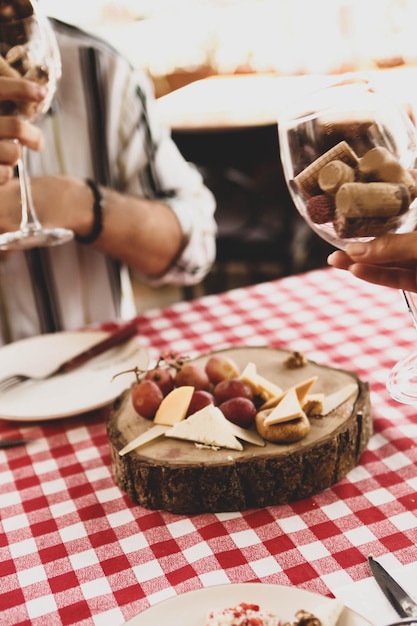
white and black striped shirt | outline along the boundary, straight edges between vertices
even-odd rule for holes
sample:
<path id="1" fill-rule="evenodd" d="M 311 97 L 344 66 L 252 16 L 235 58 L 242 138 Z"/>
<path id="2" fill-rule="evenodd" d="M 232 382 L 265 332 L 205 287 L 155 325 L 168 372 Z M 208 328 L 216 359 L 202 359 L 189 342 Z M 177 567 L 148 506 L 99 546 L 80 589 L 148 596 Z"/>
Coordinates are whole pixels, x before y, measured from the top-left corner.
<path id="1" fill-rule="evenodd" d="M 202 280 L 210 269 L 215 257 L 215 202 L 197 170 L 183 159 L 173 141 L 168 130 L 160 126 L 152 107 L 154 97 L 152 83 L 146 75 L 132 69 L 129 63 L 107 44 L 72 26 L 52 19 L 62 58 L 62 76 L 53 106 L 41 123 L 46 145 L 41 153 L 30 153 L 30 172 L 32 176 L 61 174 L 94 179 L 97 183 L 138 196 L 161 199 L 172 207 L 178 217 L 188 244 L 174 266 L 156 284 L 195 284 Z M 92 247 L 71 242 L 61 246 L 13 253 L 0 263 L 0 298 L 1 342 L 5 343 L 40 333 L 79 328 L 89 324 L 132 316 L 134 309 L 125 268 Z"/>

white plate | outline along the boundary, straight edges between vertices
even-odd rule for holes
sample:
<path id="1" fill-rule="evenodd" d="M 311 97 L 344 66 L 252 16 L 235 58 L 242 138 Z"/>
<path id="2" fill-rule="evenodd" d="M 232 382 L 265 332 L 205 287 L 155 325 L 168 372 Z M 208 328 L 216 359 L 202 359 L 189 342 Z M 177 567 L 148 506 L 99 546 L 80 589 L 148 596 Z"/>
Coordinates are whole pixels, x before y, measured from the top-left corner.
<path id="1" fill-rule="evenodd" d="M 256 583 L 243 583 L 209 587 L 185 593 L 171 598 L 153 606 L 129 620 L 125 625 L 134 626 L 144 626 L 168 624 L 172 626 L 204 626 L 207 615 L 212 610 L 219 610 L 234 606 L 242 602 L 258 604 L 264 611 L 268 610 L 276 614 L 283 622 L 287 621 L 292 623 L 296 612 L 302 608 L 311 612 L 332 602 L 330 598 L 295 587 Z M 373 626 L 370 622 L 348 608 L 344 608 L 336 626 Z"/>
<path id="2" fill-rule="evenodd" d="M 92 359 L 87 363 L 71 372 L 53 377 L 43 381 L 28 381 L 4 392 L 0 392 L 0 419 L 19 421 L 37 421 L 68 417 L 99 408 L 110 403 L 125 389 L 129 387 L 134 380 L 134 374 L 123 375 L 111 380 L 115 373 L 136 367 L 146 368 L 148 364 L 148 351 L 140 345 L 137 338 L 133 338 L 121 346 L 115 347 Z M 101 331 L 67 331 L 31 337 L 0 347 L 0 379 L 14 373 L 40 375 L 51 370 L 56 366 L 105 338 L 109 333 Z"/>

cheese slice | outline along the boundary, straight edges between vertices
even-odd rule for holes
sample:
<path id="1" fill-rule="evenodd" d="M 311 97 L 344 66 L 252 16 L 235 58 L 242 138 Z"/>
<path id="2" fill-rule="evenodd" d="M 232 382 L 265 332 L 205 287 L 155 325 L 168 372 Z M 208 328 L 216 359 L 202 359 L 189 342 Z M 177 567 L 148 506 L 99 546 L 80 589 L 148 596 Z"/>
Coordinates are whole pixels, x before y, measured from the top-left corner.
<path id="1" fill-rule="evenodd" d="M 240 375 L 239 378 L 245 381 L 253 390 L 254 394 L 259 395 L 267 399 L 278 396 L 282 396 L 283 392 L 282 388 L 277 385 L 257 372 L 257 367 L 253 362 L 249 362 Z"/>
<path id="2" fill-rule="evenodd" d="M 325 396 L 323 403 L 323 407 L 320 415 L 323 416 L 327 415 L 349 399 L 352 395 L 358 391 L 358 387 L 356 383 L 350 383 L 333 393 L 329 395 Z"/>
<path id="3" fill-rule="evenodd" d="M 175 424 L 165 433 L 165 436 L 185 440 L 216 447 L 228 448 L 241 451 L 244 448 L 234 435 L 228 421 L 218 407 L 212 405 L 208 405 L 182 421 Z"/>
<path id="4" fill-rule="evenodd" d="M 251 388 L 254 394 L 259 394 L 259 390 L 258 375 L 256 365 L 252 362 L 248 362 L 247 364 L 241 373 L 239 378 L 248 384 Z"/>
<path id="5" fill-rule="evenodd" d="M 123 456 L 128 453 L 135 449 L 144 445 L 165 434 L 165 432 L 171 427 L 163 425 L 155 425 L 150 428 L 130 442 L 119 451 L 119 455 Z"/>
<path id="6" fill-rule="evenodd" d="M 232 433 L 235 437 L 253 445 L 264 447 L 266 444 L 265 440 L 256 432 L 248 429 L 243 428 L 227 420 L 230 429 Z"/>
<path id="7" fill-rule="evenodd" d="M 311 388 L 317 380 L 319 376 L 314 376 L 299 383 L 294 386 L 298 399 L 301 405 L 302 405 L 305 399 Z"/>
<path id="8" fill-rule="evenodd" d="M 267 400 L 272 397 L 275 397 L 283 394 L 283 389 L 271 381 L 259 374 L 257 376 L 258 390 L 258 394 L 265 398 Z"/>
<path id="9" fill-rule="evenodd" d="M 265 418 L 264 423 L 266 426 L 288 421 L 298 418 L 303 416 L 303 411 L 296 392 L 295 387 L 290 387 L 282 399 L 276 407 L 272 409 L 271 413 Z"/>
<path id="10" fill-rule="evenodd" d="M 296 391 L 298 399 L 301 405 L 302 405 L 313 384 L 318 380 L 318 376 L 314 376 L 310 378 L 302 381 L 293 386 Z M 273 408 L 279 404 L 284 396 L 288 391 L 288 389 L 270 398 L 261 406 L 261 410 Z"/>
<path id="11" fill-rule="evenodd" d="M 171 426 L 178 422 L 182 421 L 186 416 L 194 390 L 194 386 L 183 386 L 175 388 L 164 397 L 157 411 L 153 420 L 154 424 L 161 424 Z"/>

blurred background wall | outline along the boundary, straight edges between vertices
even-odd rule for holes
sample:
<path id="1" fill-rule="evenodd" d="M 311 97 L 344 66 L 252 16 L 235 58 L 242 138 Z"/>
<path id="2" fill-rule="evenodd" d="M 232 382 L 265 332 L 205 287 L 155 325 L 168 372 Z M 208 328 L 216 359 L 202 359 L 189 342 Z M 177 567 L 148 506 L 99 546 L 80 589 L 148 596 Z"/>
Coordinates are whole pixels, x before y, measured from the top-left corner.
<path id="1" fill-rule="evenodd" d="M 322 74 L 336 74 L 348 71 L 384 69 L 396 77 L 393 90 L 398 95 L 405 91 L 403 100 L 409 102 L 410 91 L 417 95 L 413 85 L 417 80 L 417 0 L 88 0 L 82 4 L 65 0 L 38 0 L 48 14 L 91 31 L 108 41 L 130 59 L 133 65 L 146 71 L 153 80 L 160 105 L 170 93 L 200 78 L 242 74 L 280 77 Z M 186 158 L 199 167 L 218 202 L 217 218 L 219 229 L 217 263 L 203 285 L 185 291 L 174 288 L 153 290 L 146 287 L 133 275 L 139 309 L 163 305 L 185 297 L 190 298 L 325 266 L 330 247 L 309 230 L 298 215 L 289 197 L 280 165 L 276 122 L 268 125 L 207 131 L 196 127 L 190 133 L 173 128 L 173 137 Z M 262 98 L 257 91 L 247 96 L 255 100 Z M 168 100 L 166 109 L 172 111 L 172 101 Z M 227 99 L 224 94 L 219 106 Z"/>
<path id="2" fill-rule="evenodd" d="M 372 68 L 417 63 L 416 27 L 417 23 L 417 0 L 175 0 L 89 0 L 81 5 L 63 0 L 38 0 L 49 14 L 95 31 L 110 41 L 125 53 L 135 65 L 147 69 L 163 89 L 162 78 L 179 70 L 200 68 L 217 73 L 229 73 L 238 71 L 275 72 L 282 74 L 331 73 L 354 69 Z"/>

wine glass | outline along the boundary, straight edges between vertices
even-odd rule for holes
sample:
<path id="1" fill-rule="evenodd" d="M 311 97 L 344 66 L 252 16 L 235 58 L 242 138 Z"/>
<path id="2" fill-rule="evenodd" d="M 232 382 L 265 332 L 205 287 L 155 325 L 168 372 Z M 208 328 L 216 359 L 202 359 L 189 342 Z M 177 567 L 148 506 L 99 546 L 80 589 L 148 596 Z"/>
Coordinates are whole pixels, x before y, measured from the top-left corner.
<path id="1" fill-rule="evenodd" d="M 278 125 L 282 166 L 291 196 L 299 212 L 314 232 L 333 246 L 343 250 L 348 243 L 354 241 L 367 241 L 387 233 L 402 233 L 414 231 L 417 225 L 417 182 L 413 174 L 417 153 L 417 132 L 404 108 L 376 90 L 367 78 L 348 75 L 336 82 L 327 81 L 324 85 L 305 97 L 279 116 Z M 417 352 L 399 362 L 388 377 L 387 388 L 393 399 L 409 404 L 417 404 Z M 402 291 L 414 325 L 417 331 L 417 312 L 411 294 Z"/>
<path id="2" fill-rule="evenodd" d="M 0 115 L 15 115 L 33 122 L 38 121 L 48 110 L 52 101 L 61 72 L 60 55 L 55 37 L 47 17 L 28 0 L 16 2 L 1 2 L 0 11 L 0 75 L 23 79 L 33 80 L 42 84 L 48 93 L 41 103 L 0 101 Z M 14 250 L 63 244 L 73 238 L 73 231 L 63 228 L 45 228 L 41 226 L 34 207 L 27 165 L 27 148 L 21 145 L 21 156 L 17 164 L 19 176 L 22 216 L 19 230 L 0 234 L 0 250 Z"/>

